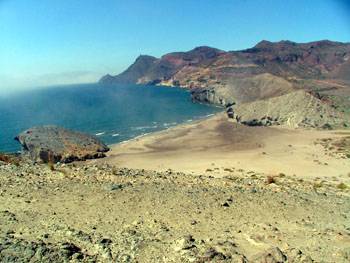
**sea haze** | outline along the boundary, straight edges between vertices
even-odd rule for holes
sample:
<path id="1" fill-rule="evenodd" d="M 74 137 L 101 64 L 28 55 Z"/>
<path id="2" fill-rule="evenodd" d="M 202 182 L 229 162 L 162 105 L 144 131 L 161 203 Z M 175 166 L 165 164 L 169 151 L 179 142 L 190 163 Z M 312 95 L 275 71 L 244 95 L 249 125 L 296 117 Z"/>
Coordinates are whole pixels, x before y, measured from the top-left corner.
<path id="1" fill-rule="evenodd" d="M 81 84 L 82 85 L 59 86 L 24 92 L 16 95 L 0 98 L 0 151 L 7 152 L 14 152 L 20 150 L 20 145 L 13 139 L 17 134 L 24 130 L 34 126 L 43 125 L 56 125 L 84 132 L 95 135 L 107 144 L 112 144 L 127 140 L 143 134 L 165 129 L 178 124 L 202 118 L 219 111 L 222 109 L 206 105 L 193 103 L 188 92 L 179 88 L 173 88 L 157 86 L 133 85 L 121 85 Z"/>

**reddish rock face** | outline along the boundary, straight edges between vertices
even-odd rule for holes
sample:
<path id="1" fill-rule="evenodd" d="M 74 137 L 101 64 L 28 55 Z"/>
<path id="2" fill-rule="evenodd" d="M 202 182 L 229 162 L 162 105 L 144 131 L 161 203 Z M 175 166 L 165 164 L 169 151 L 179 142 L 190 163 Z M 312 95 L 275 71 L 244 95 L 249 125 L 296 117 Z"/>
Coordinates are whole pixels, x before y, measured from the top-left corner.
<path id="1" fill-rule="evenodd" d="M 101 79 L 100 83 L 125 83 L 154 84 L 179 86 L 200 92 L 197 97 L 203 97 L 202 91 L 213 90 L 215 94 L 213 101 L 206 97 L 203 101 L 218 104 L 222 101 L 230 101 L 243 102 L 236 95 L 244 91 L 245 100 L 266 99 L 257 96 L 259 90 L 270 89 L 269 81 L 261 81 L 256 84 L 243 80 L 249 78 L 269 74 L 277 78 L 281 78 L 290 83 L 279 87 L 277 92 L 270 90 L 270 94 L 282 94 L 291 91 L 289 86 L 293 84 L 297 88 L 306 88 L 297 82 L 301 80 L 317 80 L 328 79 L 349 81 L 350 72 L 350 44 L 325 40 L 301 44 L 289 41 L 272 42 L 262 41 L 252 48 L 244 50 L 227 52 L 209 47 L 199 47 L 187 52 L 176 52 L 167 54 L 158 59 L 153 57 L 141 56 L 124 72 L 116 76 L 106 76 Z M 249 89 L 254 86 L 258 89 Z M 285 91 L 280 92 L 281 88 Z"/>
<path id="2" fill-rule="evenodd" d="M 43 126 L 41 127 L 35 127 L 21 133 L 15 139 L 21 143 L 23 149 L 22 154 L 27 156 L 32 160 L 36 162 L 52 163 L 61 162 L 66 163 L 78 160 L 83 160 L 104 157 L 109 148 L 103 143 L 96 138 L 90 135 L 54 126 Z"/>

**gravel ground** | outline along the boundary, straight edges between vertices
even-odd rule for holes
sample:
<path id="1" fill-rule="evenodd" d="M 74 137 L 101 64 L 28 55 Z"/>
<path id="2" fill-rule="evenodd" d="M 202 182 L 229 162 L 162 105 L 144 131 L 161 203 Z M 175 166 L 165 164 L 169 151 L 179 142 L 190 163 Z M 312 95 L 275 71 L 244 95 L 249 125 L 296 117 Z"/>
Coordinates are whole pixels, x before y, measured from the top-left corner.
<path id="1" fill-rule="evenodd" d="M 162 172 L 116 168 L 110 165 L 83 164 L 56 165 L 53 172 L 49 166 L 20 162 L 19 165 L 0 163 L 0 262 L 7 262 L 350 262 L 350 200 L 349 189 L 328 182 L 316 183 L 282 175 L 272 177 L 254 172 L 227 168 L 225 177 L 217 178 L 207 173 L 203 175 L 192 175 L 170 171 Z"/>

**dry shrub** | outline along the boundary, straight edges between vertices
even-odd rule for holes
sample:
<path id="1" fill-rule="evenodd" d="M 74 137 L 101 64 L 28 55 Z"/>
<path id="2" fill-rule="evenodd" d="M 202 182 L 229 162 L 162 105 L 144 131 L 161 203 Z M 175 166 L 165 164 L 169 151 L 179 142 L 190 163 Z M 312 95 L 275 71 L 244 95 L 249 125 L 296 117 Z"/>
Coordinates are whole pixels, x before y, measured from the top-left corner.
<path id="1" fill-rule="evenodd" d="M 0 153 L 0 161 L 7 163 L 11 163 L 11 159 L 8 155 Z"/>
<path id="2" fill-rule="evenodd" d="M 19 166 L 19 159 L 14 156 L 12 156 L 8 154 L 0 153 L 0 161 L 8 164 L 12 164 L 18 166 Z"/>
<path id="3" fill-rule="evenodd" d="M 54 158 L 54 156 L 52 152 L 50 150 L 48 153 L 48 163 L 47 161 L 48 166 L 51 171 L 55 171 Z"/>
<path id="4" fill-rule="evenodd" d="M 315 189 L 321 188 L 323 186 L 323 182 L 314 182 L 313 187 Z"/>
<path id="5" fill-rule="evenodd" d="M 51 161 L 50 161 L 47 163 L 49 168 L 51 171 L 55 171 L 55 167 L 53 162 Z"/>
<path id="6" fill-rule="evenodd" d="M 341 183 L 337 185 L 337 188 L 341 190 L 343 190 L 347 189 L 348 186 L 344 183 Z"/>
<path id="7" fill-rule="evenodd" d="M 266 184 L 276 184 L 277 182 L 277 181 L 275 176 L 270 176 L 272 175 L 268 176 L 267 175 Z"/>

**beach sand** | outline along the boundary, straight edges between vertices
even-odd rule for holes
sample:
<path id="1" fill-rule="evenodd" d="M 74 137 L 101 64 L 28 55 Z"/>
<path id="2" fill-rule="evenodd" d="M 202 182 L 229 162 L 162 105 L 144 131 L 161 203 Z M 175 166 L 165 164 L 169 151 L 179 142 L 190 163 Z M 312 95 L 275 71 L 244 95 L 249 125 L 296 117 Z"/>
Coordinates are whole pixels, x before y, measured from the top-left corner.
<path id="1" fill-rule="evenodd" d="M 349 180 L 350 162 L 348 158 L 328 150 L 324 142 L 339 140 L 350 136 L 350 131 L 290 129 L 277 127 L 250 127 L 234 123 L 222 113 L 201 121 L 182 125 L 163 131 L 146 135 L 120 144 L 112 145 L 107 158 L 96 161 L 103 162 L 123 167 L 163 171 L 169 169 L 189 173 L 201 174 L 214 171 L 217 176 L 222 176 L 232 168 L 274 175 L 283 174 L 311 179 L 316 178 L 332 178 L 336 176 L 336 180 Z"/>

